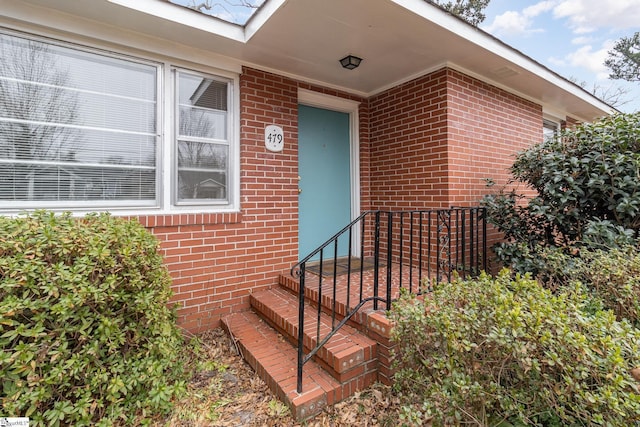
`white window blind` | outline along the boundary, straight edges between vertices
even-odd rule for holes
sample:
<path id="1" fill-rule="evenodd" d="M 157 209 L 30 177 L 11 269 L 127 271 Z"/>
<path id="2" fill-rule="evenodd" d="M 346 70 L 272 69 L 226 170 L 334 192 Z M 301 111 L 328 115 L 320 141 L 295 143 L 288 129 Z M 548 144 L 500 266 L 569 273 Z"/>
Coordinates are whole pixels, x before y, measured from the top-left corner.
<path id="1" fill-rule="evenodd" d="M 158 131 L 157 80 L 158 66 L 0 33 L 0 153 L 0 205 L 10 208 L 124 206 L 130 207 L 158 205 Z"/>

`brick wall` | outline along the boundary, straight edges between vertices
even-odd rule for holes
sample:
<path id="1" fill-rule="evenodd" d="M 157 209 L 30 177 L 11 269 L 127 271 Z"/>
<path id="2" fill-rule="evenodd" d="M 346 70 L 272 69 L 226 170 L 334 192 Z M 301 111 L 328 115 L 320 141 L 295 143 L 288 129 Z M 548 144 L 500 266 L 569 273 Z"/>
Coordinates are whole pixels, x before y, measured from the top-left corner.
<path id="1" fill-rule="evenodd" d="M 448 147 L 450 196 L 450 204 L 466 206 L 476 205 L 481 197 L 489 191 L 486 186 L 486 179 L 491 178 L 496 184 L 496 188 L 505 185 L 510 177 L 508 169 L 513 163 L 515 153 L 542 141 L 542 108 L 538 105 L 456 71 L 447 70 Z"/>
<path id="2" fill-rule="evenodd" d="M 447 145 L 447 74 L 445 69 L 398 86 L 372 98 L 369 103 L 370 115 L 371 160 L 371 197 L 372 209 L 397 210 L 433 208 L 447 206 L 449 199 Z"/>
<path id="3" fill-rule="evenodd" d="M 249 308 L 249 292 L 276 285 L 278 273 L 287 270 L 297 259 L 297 143 L 297 83 L 286 78 L 246 68 L 240 79 L 240 159 L 241 175 L 240 182 L 241 212 L 228 214 L 177 215 L 139 217 L 140 221 L 160 239 L 163 254 L 173 280 L 174 301 L 182 307 L 178 312 L 180 326 L 191 332 L 199 332 L 219 325 L 220 316 Z M 269 124 L 277 124 L 283 128 L 286 143 L 282 152 L 273 154 L 264 148 L 264 127 Z"/>
<path id="4" fill-rule="evenodd" d="M 452 206 L 477 206 L 482 196 L 507 184 L 510 177 L 508 169 L 513 162 L 515 153 L 542 139 L 542 108 L 538 105 L 452 69 L 443 69 L 393 88 L 370 99 L 371 126 L 371 196 L 373 209 L 397 210 L 446 208 Z M 489 228 L 489 246 L 502 236 Z M 486 187 L 486 179 L 492 179 L 496 185 L 492 190 Z"/>
<path id="5" fill-rule="evenodd" d="M 448 101 L 449 157 L 450 165 L 449 176 L 451 204 L 465 206 L 477 205 L 482 196 L 490 192 L 494 192 L 506 185 L 511 177 L 508 169 L 513 163 L 516 153 L 542 140 L 542 108 L 538 105 L 454 70 L 448 70 Z M 499 241 L 503 236 L 492 227 L 488 227 L 487 235 L 488 247 Z M 491 262 L 493 255 L 491 252 L 488 256 L 490 270 L 495 273 L 501 267 Z M 519 192 L 533 194 L 530 189 L 520 185 L 516 188 Z M 486 187 L 487 179 L 491 179 L 495 184 L 493 188 Z"/>
<path id="6" fill-rule="evenodd" d="M 179 303 L 178 322 L 185 330 L 195 333 L 219 326 L 221 317 L 232 312 L 249 309 L 249 293 L 276 285 L 278 274 L 289 270 L 298 258 L 298 196 L 297 129 L 298 87 L 364 102 L 360 113 L 364 192 L 368 187 L 367 163 L 368 159 L 368 116 L 364 100 L 335 91 L 304 84 L 281 76 L 245 67 L 240 79 L 240 158 L 241 178 L 240 185 L 241 209 L 240 213 L 143 216 L 138 217 L 139 221 L 159 238 L 163 255 L 173 280 L 174 302 Z M 270 123 L 283 127 L 285 142 L 284 150 L 279 153 L 268 152 L 264 146 L 264 127 Z"/>
<path id="7" fill-rule="evenodd" d="M 505 182 L 513 153 L 542 135 L 542 112 L 539 106 L 450 69 L 444 69 L 391 89 L 368 100 L 250 68 L 244 68 L 240 79 L 241 211 L 237 213 L 217 214 L 143 216 L 138 219 L 161 240 L 163 254 L 173 279 L 174 301 L 182 306 L 178 313 L 180 325 L 193 333 L 218 326 L 221 315 L 249 308 L 249 292 L 276 285 L 278 274 L 286 271 L 298 260 L 297 127 L 298 87 L 359 101 L 360 141 L 361 210 L 382 209 L 402 210 L 447 207 L 453 204 L 475 205 L 486 189 L 484 178 L 492 178 L 500 184 Z M 264 127 L 275 123 L 283 128 L 286 143 L 283 152 L 273 153 L 264 149 Z"/>
<path id="8" fill-rule="evenodd" d="M 460 205 L 476 205 L 483 194 L 487 192 L 485 178 L 491 178 L 499 185 L 505 184 L 509 176 L 507 168 L 512 164 L 516 152 L 542 139 L 542 110 L 540 106 L 451 69 L 443 69 L 394 88 L 370 99 L 371 128 L 371 173 L 372 203 L 375 209 L 428 209 Z"/>

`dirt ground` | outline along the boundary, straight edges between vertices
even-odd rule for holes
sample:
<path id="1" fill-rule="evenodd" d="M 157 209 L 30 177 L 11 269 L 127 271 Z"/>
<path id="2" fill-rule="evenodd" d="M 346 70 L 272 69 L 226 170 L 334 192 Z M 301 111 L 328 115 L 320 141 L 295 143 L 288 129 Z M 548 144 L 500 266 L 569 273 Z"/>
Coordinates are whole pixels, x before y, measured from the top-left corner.
<path id="1" fill-rule="evenodd" d="M 302 424 L 295 422 L 291 416 L 288 408 L 278 400 L 268 389 L 266 385 L 242 359 L 228 336 L 220 329 L 216 329 L 199 336 L 200 347 L 192 361 L 194 373 L 187 386 L 187 393 L 177 404 L 171 416 L 158 425 L 174 427 L 181 426 L 264 426 L 291 427 L 296 426 L 323 427 L 398 426 L 398 400 L 387 386 L 377 384 L 338 404 Z"/>

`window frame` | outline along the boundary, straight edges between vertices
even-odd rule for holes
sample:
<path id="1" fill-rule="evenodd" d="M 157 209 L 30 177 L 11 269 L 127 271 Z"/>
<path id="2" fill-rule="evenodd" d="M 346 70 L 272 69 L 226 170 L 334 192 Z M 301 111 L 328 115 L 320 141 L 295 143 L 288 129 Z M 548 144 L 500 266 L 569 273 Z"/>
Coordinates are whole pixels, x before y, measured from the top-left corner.
<path id="1" fill-rule="evenodd" d="M 559 132 L 561 128 L 560 126 L 560 122 L 559 120 L 547 117 L 543 117 L 542 129 L 543 133 L 543 142 L 545 142 L 553 137 L 547 137 L 545 134 L 545 129 L 553 130 L 553 136 L 558 135 Z"/>
<path id="2" fill-rule="evenodd" d="M 18 30 L 0 26 L 0 33 L 24 39 L 152 66 L 156 68 L 156 167 L 156 196 L 153 203 L 134 205 L 125 201 L 112 201 L 107 204 L 100 201 L 78 201 L 68 200 L 61 203 L 49 201 L 21 201 L 10 207 L 0 207 L 0 214 L 13 215 L 20 212 L 46 209 L 57 212 L 71 211 L 73 215 L 81 216 L 90 212 L 110 212 L 117 215 L 151 215 L 185 213 L 227 213 L 240 211 L 240 141 L 239 72 L 218 68 L 214 65 L 205 63 L 196 63 L 175 57 L 169 57 L 158 52 L 136 49 L 99 41 L 87 42 L 86 38 L 76 35 L 62 37 L 55 34 L 42 34 L 29 30 Z M 228 108 L 227 127 L 228 159 L 228 176 L 227 201 L 207 199 L 186 203 L 174 203 L 177 199 L 177 161 L 173 151 L 177 143 L 174 131 L 176 124 L 174 118 L 177 105 L 173 75 L 173 69 L 179 69 L 188 73 L 199 74 L 227 83 L 227 102 Z M 212 56 L 209 61 L 216 61 Z"/>
<path id="3" fill-rule="evenodd" d="M 215 74 L 205 73 L 182 67 L 171 66 L 171 72 L 173 93 L 173 126 L 171 150 L 171 157 L 173 157 L 171 191 L 170 197 L 173 207 L 212 206 L 226 206 L 231 202 L 232 192 L 235 186 L 231 179 L 233 159 L 236 157 L 232 149 L 235 132 L 233 124 L 235 116 L 232 111 L 233 107 L 233 80 Z M 210 79 L 217 82 L 225 83 L 227 100 L 226 121 L 226 137 L 224 141 L 211 138 L 187 137 L 180 137 L 179 131 L 180 123 L 179 80 L 180 73 Z M 179 184 L 178 147 L 180 142 L 196 142 L 193 140 L 199 140 L 205 143 L 227 146 L 226 191 L 226 199 L 191 199 L 179 200 Z"/>

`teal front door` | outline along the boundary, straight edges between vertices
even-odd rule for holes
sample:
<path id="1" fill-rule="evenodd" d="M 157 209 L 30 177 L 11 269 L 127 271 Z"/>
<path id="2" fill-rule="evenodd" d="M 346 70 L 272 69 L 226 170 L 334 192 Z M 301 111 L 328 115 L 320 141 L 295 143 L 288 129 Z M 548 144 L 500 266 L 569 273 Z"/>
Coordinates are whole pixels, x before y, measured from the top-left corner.
<path id="1" fill-rule="evenodd" d="M 350 131 L 349 114 L 308 106 L 300 105 L 298 111 L 299 165 L 299 255 L 302 259 L 348 224 L 351 220 L 351 190 Z M 339 245 L 339 256 L 348 255 L 347 241 Z M 333 255 L 333 247 L 329 253 L 325 252 L 325 258 Z"/>

